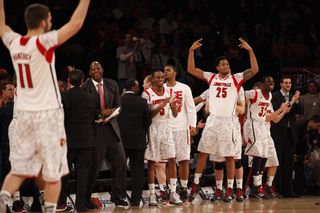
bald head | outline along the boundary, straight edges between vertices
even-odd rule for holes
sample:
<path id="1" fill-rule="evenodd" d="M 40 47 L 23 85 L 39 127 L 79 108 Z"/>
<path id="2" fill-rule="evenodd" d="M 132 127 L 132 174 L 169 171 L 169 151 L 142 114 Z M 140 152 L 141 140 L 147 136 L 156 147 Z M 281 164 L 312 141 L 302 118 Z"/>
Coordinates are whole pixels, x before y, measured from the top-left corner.
<path id="1" fill-rule="evenodd" d="M 91 63 L 90 66 L 89 74 L 92 78 L 94 80 L 99 83 L 102 81 L 102 76 L 104 71 L 103 68 L 102 68 L 100 63 L 96 61 L 95 61 Z"/>

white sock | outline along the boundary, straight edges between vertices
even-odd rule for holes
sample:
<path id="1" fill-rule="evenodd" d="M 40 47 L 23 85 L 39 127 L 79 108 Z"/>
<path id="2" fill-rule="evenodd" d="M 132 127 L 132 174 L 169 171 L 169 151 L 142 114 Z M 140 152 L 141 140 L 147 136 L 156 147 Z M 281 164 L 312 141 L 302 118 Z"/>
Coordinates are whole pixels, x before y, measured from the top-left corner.
<path id="1" fill-rule="evenodd" d="M 148 184 L 150 193 L 150 195 L 153 194 L 155 194 L 155 185 L 153 182 L 152 184 Z"/>
<path id="2" fill-rule="evenodd" d="M 263 185 L 262 184 L 263 173 L 260 173 L 259 176 L 259 185 Z"/>
<path id="3" fill-rule="evenodd" d="M 201 176 L 203 175 L 199 173 L 195 173 L 194 180 L 194 184 L 199 184 Z"/>
<path id="4" fill-rule="evenodd" d="M 16 201 L 20 200 L 20 192 L 18 191 L 14 192 L 13 195 L 14 201 Z"/>
<path id="5" fill-rule="evenodd" d="M 44 203 L 45 209 L 45 213 L 55 213 L 57 204 L 56 203 L 46 202 Z"/>
<path id="6" fill-rule="evenodd" d="M 243 179 L 236 179 L 236 181 L 237 189 L 241 189 L 242 190 L 243 183 Z"/>
<path id="7" fill-rule="evenodd" d="M 41 205 L 43 205 L 45 201 L 44 194 L 45 194 L 45 190 L 39 190 L 40 195 L 39 196 L 39 200 Z"/>
<path id="8" fill-rule="evenodd" d="M 5 190 L 1 190 L 0 195 L 0 200 L 6 205 L 8 202 L 9 198 L 11 198 L 11 196 L 9 192 Z"/>
<path id="9" fill-rule="evenodd" d="M 267 178 L 266 185 L 271 187 L 273 183 L 274 176 L 267 176 Z"/>
<path id="10" fill-rule="evenodd" d="M 159 187 L 161 191 L 165 191 L 166 184 L 164 182 L 163 184 L 159 184 Z"/>
<path id="11" fill-rule="evenodd" d="M 224 180 L 218 180 L 216 181 L 217 191 L 218 189 L 222 191 L 223 181 Z"/>
<path id="12" fill-rule="evenodd" d="M 229 188 L 233 189 L 234 179 L 227 179 L 228 184 L 228 188 Z"/>
<path id="13" fill-rule="evenodd" d="M 261 184 L 259 183 L 260 181 L 259 182 L 260 178 L 259 175 L 254 175 L 253 178 L 254 182 L 254 186 L 258 186 Z"/>
<path id="14" fill-rule="evenodd" d="M 180 180 L 181 184 L 182 189 L 183 188 L 187 188 L 188 180 Z"/>
<path id="15" fill-rule="evenodd" d="M 171 193 L 176 192 L 176 186 L 177 178 L 170 178 L 170 187 Z"/>

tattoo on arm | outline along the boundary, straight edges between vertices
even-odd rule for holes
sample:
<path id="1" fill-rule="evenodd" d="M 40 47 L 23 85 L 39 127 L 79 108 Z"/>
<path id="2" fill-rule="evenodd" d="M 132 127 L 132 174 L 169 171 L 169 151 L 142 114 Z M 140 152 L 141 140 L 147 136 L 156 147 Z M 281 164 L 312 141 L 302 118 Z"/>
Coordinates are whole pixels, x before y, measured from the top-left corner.
<path id="1" fill-rule="evenodd" d="M 252 77 L 254 76 L 254 72 L 250 69 L 247 70 L 243 72 L 243 77 L 245 81 L 246 81 Z"/>

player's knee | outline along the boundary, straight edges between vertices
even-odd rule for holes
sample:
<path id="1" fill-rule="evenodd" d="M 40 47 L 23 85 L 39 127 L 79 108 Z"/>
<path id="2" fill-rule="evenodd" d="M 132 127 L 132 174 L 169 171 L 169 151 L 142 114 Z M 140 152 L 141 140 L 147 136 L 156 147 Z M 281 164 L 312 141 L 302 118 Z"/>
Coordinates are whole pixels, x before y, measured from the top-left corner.
<path id="1" fill-rule="evenodd" d="M 241 160 L 239 160 L 235 162 L 235 168 L 238 169 L 242 167 L 242 163 Z"/>
<path id="2" fill-rule="evenodd" d="M 222 162 L 216 162 L 215 165 L 215 169 L 218 170 L 222 170 L 224 166 L 224 163 Z"/>

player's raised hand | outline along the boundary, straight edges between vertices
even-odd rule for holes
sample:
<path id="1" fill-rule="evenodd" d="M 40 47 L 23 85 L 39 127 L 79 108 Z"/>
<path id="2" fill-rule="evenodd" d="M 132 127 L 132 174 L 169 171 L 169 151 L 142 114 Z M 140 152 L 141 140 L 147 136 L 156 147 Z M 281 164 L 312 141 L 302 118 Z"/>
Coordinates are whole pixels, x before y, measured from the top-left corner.
<path id="1" fill-rule="evenodd" d="M 251 47 L 244 39 L 240 38 L 239 37 L 239 41 L 242 43 L 238 45 L 240 48 L 243 48 L 249 51 L 253 50 L 252 49 Z"/>
<path id="2" fill-rule="evenodd" d="M 202 46 L 203 45 L 199 42 L 202 41 L 203 38 L 200 39 L 194 42 L 190 48 L 190 51 L 193 51 Z"/>

